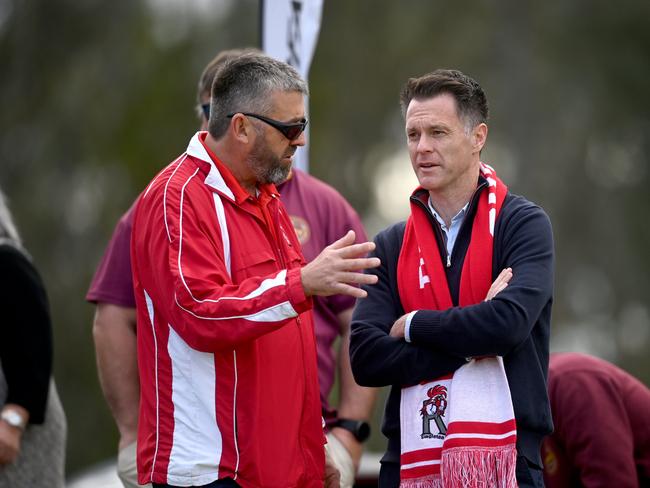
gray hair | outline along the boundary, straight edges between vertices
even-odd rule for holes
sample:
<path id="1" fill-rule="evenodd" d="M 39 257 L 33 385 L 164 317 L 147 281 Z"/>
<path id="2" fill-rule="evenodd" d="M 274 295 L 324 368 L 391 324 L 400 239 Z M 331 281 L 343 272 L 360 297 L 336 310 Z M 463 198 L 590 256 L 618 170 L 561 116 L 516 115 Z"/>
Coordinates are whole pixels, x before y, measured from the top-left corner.
<path id="1" fill-rule="evenodd" d="M 216 139 L 221 138 L 226 132 L 230 123 L 228 115 L 232 113 L 248 112 L 266 115 L 273 109 L 270 96 L 274 91 L 289 92 L 299 92 L 308 96 L 308 86 L 295 69 L 286 63 L 261 54 L 245 54 L 234 59 L 227 61 L 216 74 L 212 87 L 210 115 L 208 130 L 211 136 Z"/>
<path id="2" fill-rule="evenodd" d="M 0 188 L 0 241 L 8 240 L 19 246 L 21 245 L 21 240 L 6 202 L 6 197 Z"/>
<path id="3" fill-rule="evenodd" d="M 212 85 L 216 74 L 226 62 L 245 54 L 264 54 L 256 48 L 246 47 L 248 48 L 224 50 L 220 52 L 207 64 L 202 73 L 198 83 L 197 92 L 197 100 L 196 112 L 199 119 L 202 119 L 204 113 L 202 108 L 203 100 L 211 97 Z"/>

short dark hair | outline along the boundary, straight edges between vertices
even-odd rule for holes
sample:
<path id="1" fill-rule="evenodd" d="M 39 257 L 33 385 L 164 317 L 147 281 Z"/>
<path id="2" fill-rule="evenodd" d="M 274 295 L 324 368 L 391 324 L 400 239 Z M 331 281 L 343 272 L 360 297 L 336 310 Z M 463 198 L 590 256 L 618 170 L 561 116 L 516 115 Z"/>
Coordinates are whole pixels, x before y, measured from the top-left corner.
<path id="1" fill-rule="evenodd" d="M 215 139 L 221 138 L 227 130 L 231 120 L 226 116 L 231 113 L 242 112 L 251 112 L 266 116 L 273 108 L 270 104 L 270 95 L 275 91 L 289 92 L 293 91 L 308 95 L 307 85 L 296 70 L 286 63 L 262 54 L 243 54 L 224 63 L 222 67 L 217 72 L 212 86 L 210 114 L 208 129 L 211 136 Z"/>
<path id="2" fill-rule="evenodd" d="M 203 116 L 202 104 L 205 98 L 210 98 L 212 85 L 215 77 L 219 69 L 227 62 L 240 56 L 248 54 L 262 54 L 262 51 L 251 47 L 246 48 L 225 50 L 218 53 L 205 67 L 200 77 L 197 88 L 197 102 L 196 111 L 199 118 Z"/>
<path id="3" fill-rule="evenodd" d="M 459 117 L 462 118 L 468 130 L 481 123 L 487 123 L 489 112 L 486 95 L 480 85 L 470 77 L 457 70 L 439 69 L 417 78 L 410 78 L 403 87 L 400 94 L 400 103 L 403 116 L 405 116 L 409 103 L 414 99 L 419 100 L 431 98 L 443 93 L 447 93 L 453 96 L 456 102 Z"/>

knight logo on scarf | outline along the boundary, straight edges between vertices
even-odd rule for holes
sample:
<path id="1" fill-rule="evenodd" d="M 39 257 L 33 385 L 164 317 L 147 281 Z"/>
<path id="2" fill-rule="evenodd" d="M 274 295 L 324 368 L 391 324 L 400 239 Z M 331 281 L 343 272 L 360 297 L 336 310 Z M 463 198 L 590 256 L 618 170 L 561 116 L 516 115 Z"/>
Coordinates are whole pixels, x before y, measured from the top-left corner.
<path id="1" fill-rule="evenodd" d="M 515 474 L 516 458 L 516 426 L 511 398 L 502 357 L 489 357 L 472 360 L 448 375 L 415 385 L 402 388 L 400 408 L 401 447 L 400 469 L 401 488 L 447 487 L 488 487 L 513 488 L 517 486 Z M 407 221 L 403 243 L 398 262 L 398 286 L 401 302 L 406 313 L 419 309 L 446 310 L 453 306 L 444 268 L 436 242 L 435 234 L 425 209 L 411 201 L 411 215 Z M 460 307 L 479 303 L 484 300 L 492 282 L 493 235 L 496 220 L 508 190 L 490 166 L 481 163 L 481 173 L 488 183 L 488 189 L 480 194 L 472 228 L 471 239 L 461 272 L 459 302 Z M 413 195 L 427 194 L 419 187 Z"/>

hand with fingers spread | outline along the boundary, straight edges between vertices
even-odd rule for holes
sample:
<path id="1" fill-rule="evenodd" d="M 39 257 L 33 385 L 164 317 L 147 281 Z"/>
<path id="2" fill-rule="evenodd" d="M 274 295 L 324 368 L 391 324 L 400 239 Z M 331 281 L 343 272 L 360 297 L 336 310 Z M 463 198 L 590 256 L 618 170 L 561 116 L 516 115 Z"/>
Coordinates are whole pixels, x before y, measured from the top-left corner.
<path id="1" fill-rule="evenodd" d="M 375 248 L 374 243 L 370 242 L 355 244 L 355 231 L 349 231 L 346 235 L 325 248 L 315 259 L 302 268 L 301 274 L 302 284 L 306 295 L 311 296 L 315 295 L 324 296 L 339 294 L 349 295 L 358 298 L 364 298 L 368 293 L 355 285 L 366 284 L 375 284 L 378 280 L 377 276 L 363 273 L 363 269 L 374 268 L 380 265 L 380 260 L 375 257 L 369 258 L 364 256 Z"/>
<path id="2" fill-rule="evenodd" d="M 484 301 L 488 301 L 493 299 L 496 295 L 506 288 L 513 275 L 512 270 L 510 267 L 503 269 L 499 275 L 492 284 L 488 292 Z"/>

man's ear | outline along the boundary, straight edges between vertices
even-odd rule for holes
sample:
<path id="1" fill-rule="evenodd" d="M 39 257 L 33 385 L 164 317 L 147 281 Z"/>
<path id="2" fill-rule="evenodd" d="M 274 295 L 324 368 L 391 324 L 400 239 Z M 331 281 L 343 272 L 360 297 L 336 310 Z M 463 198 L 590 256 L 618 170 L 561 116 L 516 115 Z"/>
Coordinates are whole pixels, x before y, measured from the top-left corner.
<path id="1" fill-rule="evenodd" d="M 474 152 L 479 153 L 482 149 L 485 144 L 487 139 L 488 129 L 487 125 L 484 123 L 480 123 L 473 129 L 472 134 L 472 141 Z"/>
<path id="2" fill-rule="evenodd" d="M 254 130 L 253 126 L 249 121 L 247 117 L 242 114 L 235 114 L 231 119 L 229 130 L 237 141 L 247 144 L 251 139 L 251 135 Z"/>

